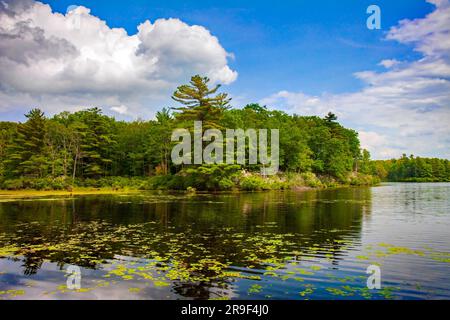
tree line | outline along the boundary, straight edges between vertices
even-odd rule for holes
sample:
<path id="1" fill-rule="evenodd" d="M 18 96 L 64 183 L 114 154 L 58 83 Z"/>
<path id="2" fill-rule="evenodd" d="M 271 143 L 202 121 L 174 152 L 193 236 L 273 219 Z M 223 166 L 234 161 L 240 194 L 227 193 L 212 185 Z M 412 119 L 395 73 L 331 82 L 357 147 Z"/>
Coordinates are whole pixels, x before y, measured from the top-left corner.
<path id="1" fill-rule="evenodd" d="M 411 182 L 450 182 L 450 160 L 445 159 L 418 157 L 411 155 L 409 157 L 404 153 L 401 158 L 388 160 L 375 160 L 370 162 L 369 166 L 367 166 L 367 172 L 370 174 L 377 175 L 381 180 L 388 181 Z"/>
<path id="2" fill-rule="evenodd" d="M 203 121 L 203 130 L 210 128 L 222 130 L 226 128 L 280 129 L 280 170 L 284 172 L 311 173 L 321 177 L 329 177 L 341 182 L 348 181 L 349 176 L 358 171 L 368 175 L 373 174 L 391 178 L 389 174 L 385 176 L 373 168 L 381 166 L 378 162 L 371 162 L 367 151 L 361 150 L 357 132 L 339 124 L 335 115 L 330 113 L 324 117 L 291 115 L 256 104 L 249 104 L 240 109 L 230 108 L 227 93 L 217 93 L 220 85 L 210 87 L 208 78 L 196 75 L 188 84 L 178 87 L 172 97 L 179 105 L 172 108 L 164 108 L 157 112 L 154 120 L 119 121 L 102 113 L 100 108 L 91 108 L 71 113 L 66 111 L 48 118 L 40 109 L 33 109 L 27 113 L 25 123 L 0 122 L 0 183 L 7 187 L 19 179 L 45 179 L 73 185 L 78 181 L 97 180 L 108 177 L 163 177 L 188 175 L 203 172 L 208 180 L 208 174 L 229 172 L 244 169 L 251 172 L 259 170 L 258 165 L 244 165 L 225 168 L 218 166 L 194 166 L 176 165 L 171 162 L 170 155 L 174 143 L 170 140 L 174 128 L 192 128 L 195 120 Z M 443 166 L 448 177 L 448 161 Z M 395 166 L 382 166 L 390 172 Z"/>

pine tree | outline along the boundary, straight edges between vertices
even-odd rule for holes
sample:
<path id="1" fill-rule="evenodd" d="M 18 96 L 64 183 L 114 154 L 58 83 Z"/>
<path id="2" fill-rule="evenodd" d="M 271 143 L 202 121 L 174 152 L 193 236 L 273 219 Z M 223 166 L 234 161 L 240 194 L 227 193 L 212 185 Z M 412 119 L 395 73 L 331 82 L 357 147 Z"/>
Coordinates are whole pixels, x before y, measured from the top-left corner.
<path id="1" fill-rule="evenodd" d="M 28 119 L 24 124 L 19 124 L 16 135 L 11 145 L 7 151 L 7 159 L 5 162 L 7 172 L 11 175 L 16 176 L 20 176 L 43 177 L 46 173 L 48 162 L 45 152 L 45 140 L 44 142 L 45 133 L 46 119 L 43 112 L 39 109 L 34 109 L 24 116 Z"/>
<path id="2" fill-rule="evenodd" d="M 80 151 L 80 162 L 81 160 L 84 175 L 88 177 L 99 177 L 106 174 L 110 168 L 112 163 L 112 146 L 116 144 L 115 138 L 112 132 L 111 123 L 110 119 L 102 114 L 99 108 L 86 109 L 75 114 L 80 119 L 77 119 L 78 124 L 77 129 L 78 134 L 81 138 Z"/>
<path id="3" fill-rule="evenodd" d="M 7 151 L 9 147 L 13 141 L 13 138 L 17 130 L 17 124 L 12 122 L 0 122 L 0 178 L 4 176 L 5 176 L 5 162 L 7 154 Z"/>
<path id="4" fill-rule="evenodd" d="M 221 86 L 217 85 L 213 88 L 208 88 L 209 78 L 196 75 L 190 79 L 190 84 L 179 86 L 172 96 L 172 99 L 183 104 L 183 107 L 173 108 L 180 112 L 176 114 L 176 119 L 181 122 L 203 121 L 203 129 L 216 128 L 221 129 L 220 120 L 222 119 L 223 113 L 227 108 L 231 99 L 224 92 L 213 96 Z"/>
<path id="5" fill-rule="evenodd" d="M 337 121 L 337 117 L 334 113 L 330 112 L 329 111 L 327 115 L 326 115 L 324 119 L 327 123 L 331 123 Z"/>

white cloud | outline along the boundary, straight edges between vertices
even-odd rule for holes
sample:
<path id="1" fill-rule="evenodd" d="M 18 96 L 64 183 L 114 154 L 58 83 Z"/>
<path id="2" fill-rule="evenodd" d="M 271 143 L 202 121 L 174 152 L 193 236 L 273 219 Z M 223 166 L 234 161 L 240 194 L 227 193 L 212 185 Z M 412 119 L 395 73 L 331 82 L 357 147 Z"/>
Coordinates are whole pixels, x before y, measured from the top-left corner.
<path id="1" fill-rule="evenodd" d="M 389 140 L 387 136 L 371 131 L 367 131 L 359 130 L 359 136 L 361 144 L 361 148 L 369 150 L 376 150 L 379 157 L 386 158 L 392 158 L 398 156 L 398 150 L 395 148 L 389 146 Z"/>
<path id="2" fill-rule="evenodd" d="M 272 105 L 286 108 L 292 112 L 298 112 L 301 107 L 301 113 L 304 115 L 322 115 L 329 110 L 327 106 L 323 104 L 323 97 L 314 96 L 310 96 L 300 92 L 295 93 L 286 91 L 281 91 L 261 100 L 260 102 L 265 105 L 271 106 Z M 281 103 L 283 105 L 278 105 Z"/>
<path id="3" fill-rule="evenodd" d="M 391 29 L 386 39 L 396 40 L 402 43 L 413 43 L 417 51 L 423 53 L 427 56 L 449 56 L 450 52 L 449 22 L 450 20 L 450 4 L 448 0 L 428 0 L 428 2 L 433 3 L 437 8 L 434 12 L 430 13 L 426 18 L 422 19 L 409 20 L 407 19 L 400 21 L 398 26 L 391 28 Z"/>
<path id="4" fill-rule="evenodd" d="M 143 115 L 151 113 L 153 108 L 162 106 L 157 104 L 166 101 L 176 86 L 187 81 L 191 75 L 198 73 L 209 76 L 213 82 L 228 84 L 237 79 L 237 72 L 230 69 L 227 60 L 230 55 L 220 44 L 217 38 L 202 26 L 190 26 L 177 19 L 158 19 L 152 23 L 148 20 L 138 26 L 137 34 L 129 35 L 123 28 L 110 28 L 105 22 L 91 14 L 89 9 L 81 6 L 69 10 L 65 15 L 52 12 L 50 6 L 38 2 L 23 0 L 21 1 L 1 1 L 0 6 L 0 96 L 8 98 L 0 101 L 0 111 L 11 110 L 24 110 L 37 105 L 46 111 L 55 112 L 89 105 L 102 106 L 117 112 Z M 127 111 L 122 107 L 117 107 L 127 105 Z"/>
<path id="5" fill-rule="evenodd" d="M 399 25 L 391 28 L 387 35 L 387 39 L 414 45 L 414 49 L 422 53 L 423 57 L 415 61 L 398 63 L 395 59 L 380 62 L 389 70 L 380 73 L 369 71 L 358 72 L 354 75 L 364 82 L 365 86 L 361 91 L 334 95 L 310 96 L 302 92 L 290 92 L 282 91 L 262 100 L 262 103 L 278 107 L 284 107 L 287 111 L 304 115 L 313 114 L 323 116 L 330 110 L 336 113 L 345 124 L 359 130 L 363 145 L 369 148 L 374 158 L 387 158 L 413 152 L 418 155 L 450 158 L 450 39 L 450 5 L 448 0 L 432 1 L 437 5 L 435 10 L 422 19 L 400 21 Z"/>
<path id="6" fill-rule="evenodd" d="M 387 59 L 383 60 L 378 64 L 386 68 L 392 68 L 394 66 L 399 64 L 400 62 L 398 60 L 394 59 Z"/>
<path id="7" fill-rule="evenodd" d="M 120 114 L 127 114 L 128 112 L 128 107 L 124 105 L 119 105 L 121 106 L 114 106 L 110 108 L 113 111 Z"/>

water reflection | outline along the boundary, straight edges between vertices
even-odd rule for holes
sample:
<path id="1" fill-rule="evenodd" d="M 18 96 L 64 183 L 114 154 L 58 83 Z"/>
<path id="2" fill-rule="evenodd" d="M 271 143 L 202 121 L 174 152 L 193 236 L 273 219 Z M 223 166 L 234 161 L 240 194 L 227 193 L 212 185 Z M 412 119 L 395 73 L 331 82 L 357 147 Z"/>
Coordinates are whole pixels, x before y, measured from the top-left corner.
<path id="1" fill-rule="evenodd" d="M 226 236 L 235 233 L 251 234 L 255 233 L 286 234 L 294 233 L 299 235 L 297 245 L 302 245 L 302 241 L 323 245 L 325 240 L 341 239 L 350 236 L 356 240 L 360 232 L 363 212 L 370 212 L 370 189 L 344 189 L 336 191 L 290 193 L 286 192 L 225 194 L 186 196 L 181 194 L 165 195 L 148 194 L 123 196 L 89 196 L 70 199 L 47 199 L 6 202 L 0 203 L 0 231 L 5 239 L 22 247 L 46 244 L 62 243 L 69 240 L 71 235 L 77 235 L 87 232 L 96 237 L 109 232 L 116 232 L 121 226 L 140 225 L 143 238 L 161 235 L 161 242 L 155 248 L 160 254 L 164 254 L 164 249 L 170 242 L 162 236 L 177 233 L 186 233 L 184 246 L 200 241 L 212 254 L 217 250 L 225 250 L 226 255 L 239 257 L 236 245 L 223 248 L 222 244 L 227 242 Z M 125 247 L 136 255 L 145 254 L 130 240 L 113 244 L 117 251 L 104 255 L 104 248 L 91 248 L 95 257 L 106 259 L 113 258 L 112 254 L 121 252 Z M 24 255 L 29 263 L 25 263 L 30 273 L 39 268 L 39 253 L 25 250 Z M 74 262 L 67 258 L 64 262 L 69 263 Z"/>
<path id="2" fill-rule="evenodd" d="M 370 224 L 372 212 L 372 188 L 350 188 L 346 189 L 298 192 L 233 193 L 188 195 L 184 194 L 150 193 L 123 195 L 80 196 L 68 199 L 60 198 L 46 198 L 0 202 L 0 255 L 7 259 L 8 264 L 0 262 L 9 272 L 50 281 L 44 274 L 49 265 L 63 271 L 67 263 L 84 267 L 89 285 L 83 294 L 98 294 L 104 290 L 119 290 L 117 297 L 164 298 L 190 298 L 201 299 L 233 297 L 246 298 L 304 298 L 306 294 L 314 298 L 345 297 L 372 297 L 365 289 L 365 267 L 371 258 L 357 254 L 362 248 L 363 226 Z M 0 272 L 0 289 L 14 287 L 11 282 L 3 280 Z M 62 289 L 54 293 L 63 299 L 68 293 Z M 357 290 L 340 288 L 347 284 L 358 286 Z M 59 279 L 55 287 L 64 283 L 64 275 L 62 271 Z M 391 291 L 382 293 L 381 298 L 387 298 Z M 128 291 L 122 287 L 123 283 L 128 284 Z"/>

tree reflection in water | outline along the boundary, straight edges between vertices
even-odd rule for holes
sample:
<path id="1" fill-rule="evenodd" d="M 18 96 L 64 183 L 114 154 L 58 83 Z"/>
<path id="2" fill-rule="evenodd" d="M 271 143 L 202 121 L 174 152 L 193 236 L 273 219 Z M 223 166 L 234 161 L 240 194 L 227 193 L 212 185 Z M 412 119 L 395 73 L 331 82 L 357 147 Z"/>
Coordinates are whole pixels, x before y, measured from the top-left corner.
<path id="1" fill-rule="evenodd" d="M 17 247 L 16 258 L 20 257 L 24 275 L 32 275 L 38 273 L 44 261 L 55 262 L 62 270 L 66 264 L 74 264 L 86 268 L 101 270 L 106 263 L 117 262 L 117 256 L 145 259 L 143 264 L 127 265 L 129 271 L 138 266 L 150 274 L 172 274 L 164 279 L 170 282 L 171 288 L 180 296 L 204 299 L 219 297 L 231 292 L 236 278 L 266 277 L 267 269 L 283 269 L 286 264 L 296 265 L 301 261 L 313 258 L 327 259 L 336 267 L 351 245 L 359 241 L 363 214 L 370 214 L 370 188 L 296 192 L 234 193 L 188 195 L 148 193 L 128 195 L 84 196 L 71 199 L 37 199 L 33 201 L 13 201 L 0 203 L 0 245 Z M 142 277 L 136 270 L 130 273 L 130 277 Z M 146 263 L 154 263 L 154 268 L 145 269 Z"/>

